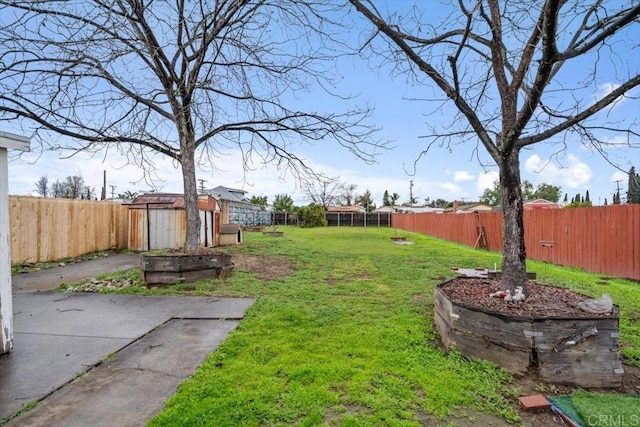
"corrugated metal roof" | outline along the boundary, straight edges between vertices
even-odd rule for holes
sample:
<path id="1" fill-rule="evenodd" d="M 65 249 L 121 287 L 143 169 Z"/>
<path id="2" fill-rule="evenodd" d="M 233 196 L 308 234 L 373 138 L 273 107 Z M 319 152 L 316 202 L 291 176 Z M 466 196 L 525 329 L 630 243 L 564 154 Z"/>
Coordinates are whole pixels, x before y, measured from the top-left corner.
<path id="1" fill-rule="evenodd" d="M 182 194 L 168 193 L 145 193 L 138 196 L 133 200 L 129 206 L 130 209 L 146 209 L 148 205 L 148 209 L 184 209 L 184 197 Z"/>
<path id="2" fill-rule="evenodd" d="M 184 209 L 185 206 L 184 195 L 175 193 L 145 193 L 136 197 L 129 206 L 129 209 L 158 209 Z M 198 196 L 198 206 L 200 210 L 209 210 L 211 211 L 219 209 L 214 198 L 210 196 Z"/>

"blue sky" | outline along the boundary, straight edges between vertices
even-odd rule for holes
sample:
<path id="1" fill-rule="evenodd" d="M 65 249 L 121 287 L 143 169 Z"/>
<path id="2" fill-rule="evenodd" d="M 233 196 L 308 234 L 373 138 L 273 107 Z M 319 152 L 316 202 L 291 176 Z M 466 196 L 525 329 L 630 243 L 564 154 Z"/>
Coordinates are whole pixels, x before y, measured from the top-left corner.
<path id="1" fill-rule="evenodd" d="M 384 190 L 401 194 L 400 203 L 409 199 L 409 182 L 414 181 L 413 193 L 421 203 L 425 198 L 469 201 L 476 200 L 497 178 L 497 168 L 491 164 L 487 155 L 481 150 L 479 156 L 483 166 L 472 152 L 473 146 L 466 143 L 449 148 L 433 147 L 414 167 L 414 163 L 425 146 L 425 140 L 419 137 L 427 132 L 426 122 L 450 120 L 454 111 L 446 107 L 435 112 L 433 103 L 411 100 L 430 96 L 431 88 L 408 84 L 402 77 L 393 79 L 389 67 L 373 68 L 359 59 L 349 58 L 336 63 L 336 69 L 343 76 L 340 91 L 354 95 L 353 99 L 342 101 L 313 94 L 299 101 L 311 109 L 343 111 L 351 105 L 371 105 L 375 109 L 369 123 L 380 128 L 376 138 L 389 142 L 394 148 L 380 153 L 375 164 L 369 166 L 335 143 L 326 141 L 312 145 L 299 145 L 294 152 L 316 171 L 357 186 L 357 194 L 370 190 L 375 203 L 380 205 Z M 613 167 L 599 154 L 585 147 L 578 141 L 566 140 L 566 148 L 556 157 L 558 139 L 535 145 L 521 153 L 521 178 L 534 184 L 547 183 L 560 186 L 569 196 L 589 190 L 593 204 L 603 204 L 606 197 L 610 203 L 618 179 L 622 193 L 626 192 L 627 175 Z M 9 165 L 9 193 L 19 195 L 35 194 L 34 183 L 42 176 L 47 176 L 50 183 L 70 175 L 80 175 L 99 195 L 104 170 L 107 174 L 107 194 L 124 192 L 129 191 L 143 192 L 154 188 L 145 180 L 142 169 L 126 164 L 126 160 L 113 152 L 91 157 L 81 153 L 64 160 L 55 152 L 34 153 L 13 157 Z M 244 173 L 239 152 L 229 149 L 216 165 L 216 171 L 199 170 L 197 178 L 206 180 L 205 187 L 210 188 L 220 185 L 247 190 L 248 195 L 266 195 L 270 203 L 276 194 L 284 193 L 292 195 L 297 205 L 309 203 L 291 175 L 270 165 L 247 165 L 254 170 Z M 165 157 L 158 156 L 155 162 L 158 170 L 155 189 L 166 192 L 182 192 L 181 174 L 176 163 Z M 609 151 L 612 161 L 626 171 L 633 165 L 640 169 L 640 141 L 635 141 L 635 148 L 621 147 Z M 640 100 L 624 99 L 601 115 L 622 120 L 640 117 Z M 595 87 L 588 88 L 594 98 L 606 92 L 616 81 L 612 70 L 611 76 L 602 76 Z M 626 58 L 635 73 L 640 67 L 640 55 L 636 51 Z M 24 135 L 24 130 L 5 122 L 0 130 Z M 566 70 L 568 74 L 580 71 L 575 68 Z"/>

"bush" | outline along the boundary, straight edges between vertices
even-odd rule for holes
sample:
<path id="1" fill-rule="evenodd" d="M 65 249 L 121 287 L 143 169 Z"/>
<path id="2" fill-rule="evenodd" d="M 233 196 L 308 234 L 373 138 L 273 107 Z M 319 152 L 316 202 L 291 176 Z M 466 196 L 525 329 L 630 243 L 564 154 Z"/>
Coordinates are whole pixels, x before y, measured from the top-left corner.
<path id="1" fill-rule="evenodd" d="M 300 220 L 300 227 L 308 228 L 313 227 L 322 227 L 327 226 L 327 221 L 324 215 L 324 209 L 321 205 L 315 204 L 311 204 L 305 207 L 300 207 L 297 213 L 298 217 Z"/>

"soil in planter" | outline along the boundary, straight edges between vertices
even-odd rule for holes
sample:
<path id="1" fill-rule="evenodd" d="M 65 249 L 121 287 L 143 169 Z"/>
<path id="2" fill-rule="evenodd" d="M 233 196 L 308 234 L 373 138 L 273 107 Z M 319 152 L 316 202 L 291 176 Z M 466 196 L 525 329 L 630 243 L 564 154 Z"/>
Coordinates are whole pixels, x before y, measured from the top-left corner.
<path id="1" fill-rule="evenodd" d="M 526 290 L 527 297 L 521 304 L 511 303 L 506 303 L 501 298 L 489 297 L 490 294 L 504 289 L 499 279 L 477 279 L 457 278 L 456 280 L 443 284 L 440 288 L 450 300 L 465 306 L 483 309 L 523 317 L 552 317 L 575 318 L 611 318 L 616 316 L 612 313 L 602 314 L 587 313 L 579 308 L 580 303 L 591 298 L 566 289 L 559 288 L 543 285 L 533 281 L 528 281 Z"/>

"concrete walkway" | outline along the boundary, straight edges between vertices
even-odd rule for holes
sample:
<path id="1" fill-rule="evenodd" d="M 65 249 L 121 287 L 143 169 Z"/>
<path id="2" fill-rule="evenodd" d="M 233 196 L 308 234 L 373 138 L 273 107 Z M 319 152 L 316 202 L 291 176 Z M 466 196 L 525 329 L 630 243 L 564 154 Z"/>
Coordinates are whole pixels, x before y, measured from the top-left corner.
<path id="1" fill-rule="evenodd" d="M 13 294 L 28 292 L 49 290 L 57 287 L 64 283 L 73 283 L 88 278 L 94 277 L 100 274 L 133 268 L 139 266 L 139 254 L 130 253 L 128 254 L 117 254 L 106 257 L 74 263 L 70 263 L 64 266 L 41 270 L 13 276 L 12 281 Z"/>
<path id="2" fill-rule="evenodd" d="M 56 293 L 42 290 L 45 279 L 32 281 L 34 273 L 14 277 L 14 287 L 22 287 L 14 297 L 14 351 L 0 359 L 0 423 L 14 417 L 25 404 L 37 402 L 37 406 L 7 423 L 12 426 L 142 426 L 164 406 L 165 400 L 175 392 L 179 384 L 192 375 L 195 370 L 238 324 L 252 303 L 252 299 L 199 297 L 151 297 L 78 293 Z M 110 258 L 60 266 L 46 276 L 58 278 L 49 282 L 49 287 L 89 277 L 118 268 Z"/>

